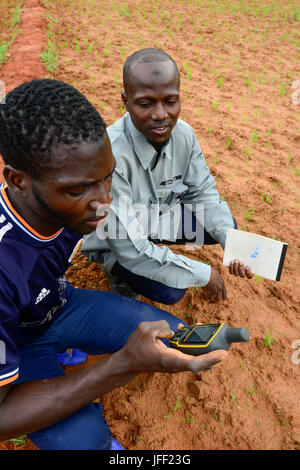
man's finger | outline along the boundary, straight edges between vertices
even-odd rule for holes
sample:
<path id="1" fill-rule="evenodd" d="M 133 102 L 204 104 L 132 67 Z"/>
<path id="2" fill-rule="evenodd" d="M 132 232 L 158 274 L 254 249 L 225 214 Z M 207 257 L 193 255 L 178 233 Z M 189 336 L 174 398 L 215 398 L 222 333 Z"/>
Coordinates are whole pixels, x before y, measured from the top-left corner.
<path id="1" fill-rule="evenodd" d="M 212 293 L 209 297 L 209 301 L 213 303 L 217 301 L 218 299 L 217 295 L 216 293 Z"/>
<path id="2" fill-rule="evenodd" d="M 150 331 L 153 337 L 157 337 L 170 338 L 175 335 L 174 334 L 174 333 L 170 327 L 168 322 L 165 320 L 157 320 L 159 321 L 147 322 L 141 322 L 138 327 L 138 328 L 142 333 L 143 334 L 149 334 L 149 330 Z"/>
<path id="3" fill-rule="evenodd" d="M 222 300 L 223 296 L 223 287 L 222 289 L 218 291 L 217 295 L 217 299 L 218 301 Z"/>
<path id="4" fill-rule="evenodd" d="M 220 362 L 226 358 L 227 354 L 228 353 L 224 350 L 217 350 L 206 354 L 202 356 L 195 357 L 191 362 L 190 366 L 190 370 L 196 373 L 201 371 L 202 370 L 206 370 L 211 368 L 216 364 Z"/>
<path id="5" fill-rule="evenodd" d="M 250 266 L 246 266 L 245 271 L 247 278 L 251 279 L 253 276 L 253 274 L 251 270 Z"/>
<path id="6" fill-rule="evenodd" d="M 244 263 L 240 262 L 238 266 L 238 272 L 240 277 L 244 278 L 246 276 L 245 271 Z"/>
<path id="7" fill-rule="evenodd" d="M 236 277 L 237 276 L 239 275 L 238 270 L 239 266 L 239 262 L 238 260 L 234 260 L 233 267 L 233 273 Z"/>
<path id="8" fill-rule="evenodd" d="M 223 300 L 226 300 L 227 298 L 227 291 L 225 285 L 224 286 L 222 292 L 222 296 Z"/>

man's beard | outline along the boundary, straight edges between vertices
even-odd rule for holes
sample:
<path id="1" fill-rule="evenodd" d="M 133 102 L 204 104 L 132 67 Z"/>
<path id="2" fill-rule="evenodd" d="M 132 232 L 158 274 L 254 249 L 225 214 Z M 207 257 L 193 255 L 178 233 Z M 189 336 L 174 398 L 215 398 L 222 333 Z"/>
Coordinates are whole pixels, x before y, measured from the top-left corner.
<path id="1" fill-rule="evenodd" d="M 36 185 L 32 184 L 32 193 L 36 202 L 41 209 L 42 209 L 46 216 L 46 214 L 51 217 L 50 221 L 51 223 L 51 219 L 52 219 L 56 220 L 56 224 L 57 224 L 57 219 L 60 219 L 60 217 L 51 210 L 46 202 L 42 197 L 39 191 L 35 186 Z M 61 219 L 62 225 L 64 225 L 64 221 L 62 220 Z"/>
<path id="2" fill-rule="evenodd" d="M 155 149 L 159 154 L 161 150 L 165 145 L 167 145 L 170 139 L 170 136 L 167 140 L 161 143 L 150 142 L 152 141 L 148 140 L 148 141 Z"/>

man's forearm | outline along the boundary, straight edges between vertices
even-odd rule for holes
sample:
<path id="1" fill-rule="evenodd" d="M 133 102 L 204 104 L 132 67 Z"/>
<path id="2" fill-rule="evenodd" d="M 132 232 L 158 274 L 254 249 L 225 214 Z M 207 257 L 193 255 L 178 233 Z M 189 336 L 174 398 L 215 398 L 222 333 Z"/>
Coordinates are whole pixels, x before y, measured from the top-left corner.
<path id="1" fill-rule="evenodd" d="M 0 406 L 0 440 L 6 439 L 38 430 L 52 425 L 75 412 L 98 397 L 116 388 L 129 382 L 138 374 L 144 372 L 166 372 L 171 373 L 187 371 L 188 370 L 197 373 L 201 370 L 208 369 L 226 357 L 226 351 L 213 351 L 198 357 L 188 355 L 168 347 L 162 342 L 161 338 L 169 339 L 175 334 L 165 320 L 151 322 L 141 322 L 136 329 L 130 336 L 124 347 L 106 359 L 92 366 L 84 368 L 71 375 L 61 377 L 29 382 L 12 387 L 7 394 L 3 394 Z"/>
<path id="2" fill-rule="evenodd" d="M 122 354 L 118 352 L 94 365 L 80 370 L 72 374 L 54 378 L 32 381 L 10 387 L 11 388 L 0 404 L 0 440 L 4 440 L 21 435 L 30 433 L 52 425 L 77 411 L 100 396 L 114 389 L 131 381 L 137 375 L 129 371 Z"/>

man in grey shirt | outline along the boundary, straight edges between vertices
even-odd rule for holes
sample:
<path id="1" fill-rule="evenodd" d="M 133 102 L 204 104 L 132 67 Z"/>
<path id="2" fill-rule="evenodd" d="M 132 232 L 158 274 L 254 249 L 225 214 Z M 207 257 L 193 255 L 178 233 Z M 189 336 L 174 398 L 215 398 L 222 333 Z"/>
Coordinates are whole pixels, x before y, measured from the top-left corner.
<path id="1" fill-rule="evenodd" d="M 122 294 L 135 296 L 136 293 L 165 304 L 172 304 L 180 300 L 189 286 L 201 286 L 208 300 L 215 301 L 227 298 L 225 283 L 217 270 L 207 264 L 173 252 L 167 245 L 179 243 L 191 248 L 195 245 L 220 243 L 224 250 L 227 228 L 236 228 L 236 224 L 225 201 L 220 200 L 214 177 L 210 173 L 193 130 L 187 123 L 179 119 L 180 109 L 180 77 L 176 64 L 168 54 L 158 49 L 144 49 L 133 54 L 127 59 L 123 70 L 124 90 L 122 97 L 127 113 L 107 129 L 117 164 L 113 176 L 111 192 L 114 198 L 108 214 L 108 223 L 84 238 L 82 251 L 90 260 L 101 264 L 107 276 L 111 290 Z M 229 267 L 229 273 L 250 279 L 253 275 L 249 266 L 245 266 L 237 260 L 233 260 Z"/>

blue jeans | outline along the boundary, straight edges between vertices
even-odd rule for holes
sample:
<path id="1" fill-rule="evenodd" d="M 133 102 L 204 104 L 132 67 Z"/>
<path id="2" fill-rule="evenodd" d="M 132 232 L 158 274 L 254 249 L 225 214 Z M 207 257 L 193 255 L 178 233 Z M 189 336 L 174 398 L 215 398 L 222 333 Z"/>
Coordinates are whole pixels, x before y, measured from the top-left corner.
<path id="1" fill-rule="evenodd" d="M 185 294 L 187 289 L 182 289 L 170 287 L 162 283 L 133 273 L 122 266 L 117 261 L 113 266 L 112 273 L 127 282 L 135 292 L 155 301 L 168 305 L 174 304 L 181 300 Z M 193 237 L 196 238 L 195 234 L 199 230 L 203 230 L 203 245 L 209 245 L 218 244 L 218 242 L 207 232 L 199 224 L 196 218 L 192 216 L 190 226 L 185 225 L 186 218 L 183 215 L 183 204 L 182 207 L 182 211 L 181 228 L 183 236 L 174 242 L 171 242 L 163 240 L 150 240 L 155 243 L 174 244 L 181 244 L 187 242 L 193 242 Z M 237 226 L 236 221 L 233 217 L 234 227 L 236 230 Z"/>
<path id="2" fill-rule="evenodd" d="M 165 311 L 153 307 L 145 303 L 112 293 L 94 290 L 76 289 L 67 284 L 67 303 L 62 307 L 59 315 L 44 335 L 33 341 L 20 347 L 20 376 L 13 384 L 34 380 L 46 379 L 61 376 L 65 374 L 58 360 L 58 352 L 70 348 L 78 348 L 90 354 L 105 354 L 112 353 L 122 348 L 130 335 L 136 328 L 141 321 L 154 321 L 163 319 L 167 321 L 172 329 L 176 330 L 179 322 L 185 323 Z M 108 425 L 102 415 L 103 409 L 100 403 L 90 403 L 72 415 L 49 427 L 28 435 L 40 450 L 93 450 L 110 449 L 111 443 L 111 434 Z M 163 340 L 167 346 L 169 341 Z"/>

